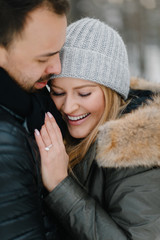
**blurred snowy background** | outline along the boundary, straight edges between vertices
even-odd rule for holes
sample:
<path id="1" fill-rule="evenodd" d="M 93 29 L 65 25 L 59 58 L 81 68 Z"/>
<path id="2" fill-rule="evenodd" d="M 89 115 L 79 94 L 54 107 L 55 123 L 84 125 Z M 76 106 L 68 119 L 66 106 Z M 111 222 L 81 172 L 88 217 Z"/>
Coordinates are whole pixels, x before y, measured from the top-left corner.
<path id="1" fill-rule="evenodd" d="M 150 81 L 160 82 L 160 0 L 70 0 L 71 4 L 71 10 L 69 18 L 70 23 L 83 17 L 89 16 L 90 17 L 98 18 L 108 24 L 120 33 L 126 45 L 129 57 L 130 69 L 132 76 L 136 76 L 144 78 Z"/>

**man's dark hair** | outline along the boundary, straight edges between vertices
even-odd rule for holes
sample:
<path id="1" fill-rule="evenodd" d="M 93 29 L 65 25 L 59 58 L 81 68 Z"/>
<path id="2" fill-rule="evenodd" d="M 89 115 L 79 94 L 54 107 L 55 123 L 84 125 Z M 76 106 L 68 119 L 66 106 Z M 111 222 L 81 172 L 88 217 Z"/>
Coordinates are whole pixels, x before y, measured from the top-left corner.
<path id="1" fill-rule="evenodd" d="M 42 6 L 46 7 L 50 10 L 59 15 L 67 14 L 69 10 L 69 4 L 68 0 L 0 0 L 0 45 L 7 48 L 10 44 L 15 36 L 21 33 L 24 28 L 28 14 L 32 11 Z"/>

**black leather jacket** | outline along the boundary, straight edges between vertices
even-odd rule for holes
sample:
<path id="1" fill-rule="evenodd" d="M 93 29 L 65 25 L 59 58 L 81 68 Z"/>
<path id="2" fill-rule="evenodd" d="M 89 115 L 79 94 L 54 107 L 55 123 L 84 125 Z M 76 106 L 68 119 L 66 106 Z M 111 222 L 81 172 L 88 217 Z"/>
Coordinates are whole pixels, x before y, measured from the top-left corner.
<path id="1" fill-rule="evenodd" d="M 36 128 L 40 129 L 43 123 L 45 112 L 48 110 L 55 114 L 56 119 L 59 119 L 60 126 L 62 122 L 57 111 L 54 107 L 52 102 L 46 92 L 42 94 L 36 94 L 30 95 L 21 90 L 10 78 L 3 69 L 0 69 L 0 79 L 1 83 L 0 94 L 0 240 L 7 240 L 12 239 L 17 240 L 21 239 L 26 240 L 32 239 L 37 240 L 47 239 L 48 240 L 59 239 L 56 224 L 54 218 L 50 216 L 45 207 L 43 199 L 45 195 L 45 190 L 42 185 L 39 166 L 40 158 L 38 148 L 31 132 Z"/>

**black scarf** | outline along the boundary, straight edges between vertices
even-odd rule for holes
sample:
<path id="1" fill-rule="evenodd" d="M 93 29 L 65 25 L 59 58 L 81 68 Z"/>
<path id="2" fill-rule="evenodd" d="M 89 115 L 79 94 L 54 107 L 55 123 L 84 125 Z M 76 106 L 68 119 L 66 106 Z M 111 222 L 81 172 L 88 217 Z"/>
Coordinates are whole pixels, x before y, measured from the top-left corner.
<path id="1" fill-rule="evenodd" d="M 12 111 L 16 114 L 23 118 L 24 118 L 30 114 L 31 108 L 31 96 L 20 88 L 1 67 L 0 70 L 0 84 L 1 82 L 0 89 L 0 104 Z"/>
<path id="2" fill-rule="evenodd" d="M 2 105 L 10 110 L 25 120 L 26 117 L 28 129 L 32 135 L 36 127 L 39 131 L 44 123 L 44 121 L 45 113 L 49 111 L 52 113 L 56 120 L 62 132 L 62 134 L 64 134 L 66 127 L 66 125 L 62 119 L 61 115 L 54 104 L 49 95 L 49 91 L 45 88 L 35 93 L 30 94 L 21 89 L 12 78 L 8 75 L 4 69 L 0 68 L 0 84 L 1 82 L 0 91 L 0 105 Z"/>

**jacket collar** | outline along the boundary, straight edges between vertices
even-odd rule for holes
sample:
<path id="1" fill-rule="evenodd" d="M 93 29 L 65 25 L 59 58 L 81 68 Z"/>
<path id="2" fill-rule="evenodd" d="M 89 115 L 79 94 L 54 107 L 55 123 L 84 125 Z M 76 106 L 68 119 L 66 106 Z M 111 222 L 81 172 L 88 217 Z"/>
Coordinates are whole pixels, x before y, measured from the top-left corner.
<path id="1" fill-rule="evenodd" d="M 31 108 L 31 96 L 20 88 L 12 78 L 8 75 L 4 69 L 0 68 L 0 79 L 1 83 L 0 92 L 0 105 L 4 106 L 4 108 L 6 108 L 11 112 L 12 112 L 16 115 L 20 116 L 20 117 L 24 118 L 28 115 L 29 115 Z"/>
<path id="2" fill-rule="evenodd" d="M 73 171 L 76 175 L 76 178 L 78 182 L 84 186 L 87 181 L 87 178 L 89 174 L 90 169 L 92 164 L 95 159 L 96 155 L 96 147 L 97 143 L 95 142 L 96 143 L 92 144 L 84 158 L 81 162 L 74 167 Z"/>
<path id="3" fill-rule="evenodd" d="M 97 154 L 96 159 L 99 166 L 104 167 L 112 167 L 116 168 L 123 167 L 134 167 L 140 166 L 149 167 L 160 166 L 160 95 L 156 95 L 153 99 L 148 101 L 147 104 L 143 105 L 136 110 L 130 113 L 125 115 L 119 119 L 107 122 L 102 126 L 100 127 L 97 142 Z"/>

